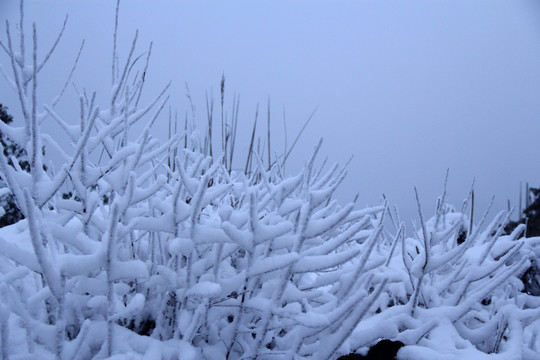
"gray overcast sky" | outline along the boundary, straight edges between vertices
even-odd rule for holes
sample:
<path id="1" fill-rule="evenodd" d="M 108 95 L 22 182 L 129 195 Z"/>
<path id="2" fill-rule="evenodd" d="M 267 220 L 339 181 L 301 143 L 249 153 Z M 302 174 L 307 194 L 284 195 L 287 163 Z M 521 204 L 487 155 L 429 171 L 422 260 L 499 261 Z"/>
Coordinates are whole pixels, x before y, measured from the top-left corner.
<path id="1" fill-rule="evenodd" d="M 146 94 L 148 98 L 169 81 L 173 81 L 171 104 L 183 117 L 189 106 L 185 96 L 185 81 L 189 84 L 199 119 L 205 119 L 204 92 L 213 88 L 217 99 L 221 74 L 227 77 L 226 101 L 229 111 L 234 91 L 241 95 L 241 124 L 250 129 L 257 102 L 266 113 L 267 97 L 271 98 L 273 122 L 272 129 L 278 147 L 283 137 L 282 109 L 286 109 L 289 144 L 313 109 L 318 106 L 316 115 L 304 134 L 288 167 L 289 174 L 301 166 L 320 136 L 325 138 L 322 152 L 332 162 L 344 163 L 353 154 L 348 176 L 337 196 L 348 202 L 359 192 L 359 204 L 377 204 L 383 192 L 398 207 L 403 218 L 417 218 L 413 187 L 418 187 L 426 215 L 432 215 L 437 196 L 441 193 L 446 169 L 450 168 L 449 199 L 458 209 L 468 193 L 472 180 L 476 179 L 477 209 L 485 209 L 492 195 L 496 195 L 496 210 L 506 208 L 507 198 L 517 205 L 520 181 L 529 181 L 532 186 L 540 186 L 540 4 L 536 1 L 515 0 L 301 1 L 290 2 L 280 1 L 122 1 L 120 20 L 121 60 L 125 56 L 135 29 L 139 29 L 141 53 L 152 39 L 154 44 Z M 50 102 L 49 94 L 61 87 L 82 39 L 86 39 L 86 47 L 74 81 L 80 86 L 107 95 L 109 91 L 114 2 L 102 0 L 54 1 L 25 1 L 27 26 L 33 18 L 37 21 L 41 52 L 51 43 L 66 13 L 70 16 L 67 33 L 49 67 L 40 95 L 44 102 Z M 18 20 L 17 0 L 0 0 L 0 14 L 14 25 Z M 18 107 L 15 95 L 0 78 L 0 100 L 16 116 Z M 62 105 L 64 114 L 74 110 L 68 96 Z M 165 116 L 157 132 L 166 137 Z M 7 56 L 1 54 L 0 63 L 8 70 Z M 2 41 L 6 39 L 2 20 Z"/>

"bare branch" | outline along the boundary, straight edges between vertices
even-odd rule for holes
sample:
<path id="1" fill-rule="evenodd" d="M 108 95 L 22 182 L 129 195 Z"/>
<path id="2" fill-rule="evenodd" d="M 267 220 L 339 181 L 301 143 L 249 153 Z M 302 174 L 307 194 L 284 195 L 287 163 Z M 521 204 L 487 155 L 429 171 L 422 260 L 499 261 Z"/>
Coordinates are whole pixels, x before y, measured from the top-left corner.
<path id="1" fill-rule="evenodd" d="M 430 248 L 430 243 L 431 239 L 428 236 L 428 235 L 425 222 L 423 218 L 421 206 L 417 189 L 414 187 L 415 194 L 417 203 L 418 211 L 421 224 L 423 237 L 425 256 L 425 262 L 423 268 L 425 270 L 429 261 L 430 253 L 431 249 Z"/>
<path id="2" fill-rule="evenodd" d="M 149 63 L 149 60 L 151 55 L 152 47 L 153 43 L 151 41 L 147 54 L 145 66 L 143 70 L 143 72 L 141 76 L 141 82 L 138 93 L 136 102 L 135 103 L 135 107 L 137 107 L 140 99 L 145 82 L 146 75 Z"/>
<path id="3" fill-rule="evenodd" d="M 16 62 L 15 55 L 13 49 L 12 39 L 10 31 L 9 23 L 6 19 L 6 32 L 8 40 L 8 47 L 9 51 L 12 55 L 10 58 L 16 86 L 19 97 L 21 108 L 25 122 L 26 128 L 26 135 L 29 139 L 30 135 L 30 113 L 28 109 L 28 105 L 26 97 L 24 91 L 24 87 L 22 83 L 21 77 L 22 67 L 20 71 Z"/>
<path id="4" fill-rule="evenodd" d="M 33 199 L 37 199 L 38 189 L 38 185 L 41 178 L 42 169 L 41 148 L 39 131 L 39 127 L 37 121 L 37 39 L 36 24 L 33 22 L 33 52 L 32 57 L 33 63 L 32 100 L 31 129 L 31 144 L 32 142 L 31 161 L 32 183 L 33 187 L 32 191 Z"/>
<path id="5" fill-rule="evenodd" d="M 37 69 L 37 73 L 39 73 L 43 67 L 48 61 L 50 57 L 54 51 L 60 40 L 62 36 L 66 26 L 68 18 L 67 14 L 65 18 L 60 32 L 57 37 L 51 48 L 44 58 L 38 66 Z M 25 86 L 29 81 L 33 78 L 29 78 L 25 80 Z"/>
<path id="6" fill-rule="evenodd" d="M 53 108 L 56 106 L 63 95 L 71 79 L 76 68 L 85 43 L 85 40 L 83 40 L 80 47 L 77 55 L 72 68 L 65 82 L 63 87 L 59 94 L 54 98 L 52 102 L 52 106 Z"/>
<path id="7" fill-rule="evenodd" d="M 112 109 L 114 109 L 116 100 L 120 92 L 125 81 L 129 66 L 131 62 L 131 58 L 135 49 L 136 44 L 138 36 L 138 31 L 136 31 L 128 57 L 126 60 L 126 63 L 120 79 L 117 83 L 113 85 L 113 94 L 111 98 L 111 105 Z"/>
<path id="8" fill-rule="evenodd" d="M 316 112 L 318 108 L 317 106 L 310 115 L 297 135 L 291 146 L 291 147 L 287 152 L 282 163 L 282 167 L 284 167 L 285 163 L 300 137 L 307 126 L 312 119 Z"/>
<path id="9" fill-rule="evenodd" d="M 20 67 L 24 69 L 25 51 L 25 46 L 24 25 L 24 2 L 21 0 L 20 3 L 20 20 L 19 25 L 20 45 L 20 49 L 21 55 L 19 60 L 18 61 Z"/>
<path id="10" fill-rule="evenodd" d="M 115 13 L 115 21 L 113 37 L 113 44 L 112 65 L 112 83 L 113 87 L 116 81 L 116 72 L 117 53 L 116 55 L 117 49 L 117 40 L 118 26 L 118 22 L 119 10 L 120 0 L 117 0 L 116 8 Z"/>

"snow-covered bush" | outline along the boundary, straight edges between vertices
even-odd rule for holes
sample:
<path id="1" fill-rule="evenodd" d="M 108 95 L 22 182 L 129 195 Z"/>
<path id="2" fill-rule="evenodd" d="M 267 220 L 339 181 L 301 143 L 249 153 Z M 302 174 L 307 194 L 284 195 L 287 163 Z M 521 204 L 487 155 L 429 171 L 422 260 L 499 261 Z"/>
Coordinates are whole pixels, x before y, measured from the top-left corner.
<path id="1" fill-rule="evenodd" d="M 102 107 L 94 96 L 81 91 L 77 125 L 66 121 L 74 116 L 55 111 L 58 98 L 41 102 L 37 96 L 39 74 L 51 52 L 38 62 L 38 36 L 33 26 L 31 52 L 26 54 L 21 15 L 18 50 L 8 23 L 6 43 L 1 43 L 11 62 L 10 86 L 18 93 L 24 122 L 20 127 L 0 123 L 0 130 L 29 154 L 30 173 L 0 154 L 0 172 L 26 219 L 0 231 L 0 334 L 2 358 L 71 359 L 334 359 L 339 355 L 370 345 L 382 338 L 398 339 L 407 345 L 399 354 L 402 358 L 461 358 L 469 356 L 534 358 L 539 352 L 538 299 L 519 292 L 517 276 L 525 267 L 539 239 L 516 240 L 521 227 L 509 236 L 501 236 L 506 216 L 500 215 L 488 227 L 467 225 L 466 216 L 439 205 L 435 218 L 424 222 L 414 238 L 406 238 L 404 224 L 383 205 L 359 210 L 352 204 L 343 206 L 331 198 L 346 172 L 336 165 L 326 170 L 315 163 L 320 141 L 300 174 L 285 179 L 276 165 L 269 169 L 254 155 L 255 165 L 248 174 L 233 171 L 224 159 L 203 154 L 197 133 L 177 134 L 163 143 L 149 135 L 165 104 L 167 87 L 147 105 L 140 105 L 149 56 L 135 56 L 136 36 L 122 67 L 114 49 L 112 94 Z M 61 127 L 69 140 L 59 144 L 58 137 L 43 130 L 51 120 Z M 60 168 L 44 155 L 43 148 L 53 150 L 61 156 Z M 385 218 L 390 216 L 398 232 L 394 236 L 385 229 Z M 139 137 L 130 132 L 134 123 L 147 123 Z M 464 242 L 456 239 L 467 230 Z"/>
<path id="2" fill-rule="evenodd" d="M 136 37 L 122 69 L 113 67 L 114 82 L 109 103 L 100 110 L 94 96 L 80 94 L 79 124 L 69 124 L 54 109 L 54 102 L 42 106 L 35 94 L 42 65 L 37 58 L 37 35 L 34 25 L 30 65 L 25 57 L 24 41 L 17 52 L 9 26 L 6 50 L 11 60 L 13 76 L 12 87 L 18 92 L 24 121 L 23 127 L 2 126 L 2 132 L 29 152 L 31 173 L 9 164 L 5 157 L 0 158 L 2 173 L 26 219 L 10 230 L 19 233 L 1 241 L 4 262 L 3 350 L 6 354 L 40 353 L 62 358 L 106 357 L 132 350 L 121 338 L 121 327 L 162 340 L 176 341 L 174 348 L 190 348 L 200 356 L 222 358 L 311 355 L 323 347 L 317 338 L 329 335 L 333 348 L 323 346 L 329 359 L 383 289 L 383 281 L 369 297 L 366 290 L 372 285 L 372 271 L 383 264 L 368 257 L 381 231 L 381 207 L 354 211 L 352 205 L 342 207 L 330 198 L 345 174 L 334 167 L 324 173 L 314 167 L 315 153 L 299 176 L 283 180 L 274 169 L 267 171 L 261 166 L 248 177 L 241 173 L 229 173 L 221 160 L 203 156 L 197 151 L 199 140 L 192 133 L 190 146 L 177 152 L 181 136 L 173 136 L 163 145 L 148 133 L 164 105 L 164 92 L 147 106 L 138 107 L 145 78 L 134 73 Z M 69 137 L 71 144 L 57 144 L 57 138 L 43 131 L 47 121 L 55 121 Z M 45 167 L 42 147 L 55 149 L 61 156 L 63 164 L 56 172 L 53 166 Z M 133 141 L 129 135 L 130 126 L 146 117 L 148 124 L 142 134 Z M 25 331 L 26 346 L 10 343 L 8 333 Z M 350 272 L 347 288 L 338 286 L 344 272 Z M 174 169 L 166 164 L 172 152 L 177 153 Z M 335 328 L 343 320 L 348 324 L 347 332 Z M 314 275 L 326 271 L 324 279 Z"/>
<path id="3" fill-rule="evenodd" d="M 403 306 L 409 316 L 402 319 L 406 322 L 418 322 L 419 327 L 410 326 L 397 337 L 410 346 L 416 343 L 422 347 L 409 346 L 401 352 L 404 358 L 478 358 L 491 357 L 509 359 L 513 358 L 530 359 L 538 357 L 539 344 L 535 334 L 540 330 L 538 299 L 521 292 L 523 285 L 517 277 L 528 267 L 532 249 L 537 248 L 538 239 L 516 240 L 525 228 L 519 227 L 510 235 L 502 236 L 510 213 L 500 212 L 491 223 L 484 227 L 487 212 L 475 228 L 465 214 L 451 211 L 448 206 L 439 206 L 437 214 L 425 223 L 420 210 L 421 227 L 414 238 L 402 239 L 402 261 L 407 271 L 400 284 L 405 285 L 399 290 L 407 294 L 408 302 Z"/>

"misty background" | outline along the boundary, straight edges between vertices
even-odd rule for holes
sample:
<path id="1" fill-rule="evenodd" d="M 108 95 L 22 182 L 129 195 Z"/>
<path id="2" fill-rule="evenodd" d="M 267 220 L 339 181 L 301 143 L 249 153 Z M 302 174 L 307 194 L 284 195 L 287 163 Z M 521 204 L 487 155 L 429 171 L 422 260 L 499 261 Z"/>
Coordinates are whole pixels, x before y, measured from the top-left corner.
<path id="1" fill-rule="evenodd" d="M 532 0 L 423 1 L 259 1 L 202 1 L 198 2 L 129 0 L 121 3 L 118 37 L 121 63 L 126 58 L 135 30 L 140 30 L 136 54 L 142 54 L 153 40 L 152 55 L 143 96 L 148 102 L 171 80 L 170 104 L 173 115 L 176 111 L 182 128 L 185 116 L 192 116 L 185 89 L 188 84 L 200 130 L 204 131 L 206 116 L 205 94 L 213 94 L 215 102 L 216 135 L 219 128 L 219 87 L 222 74 L 226 77 L 225 111 L 230 117 L 234 93 L 240 96 L 238 168 L 243 168 L 256 109 L 259 103 L 258 135 L 266 137 L 267 102 L 270 97 L 272 152 L 282 154 L 285 136 L 283 115 L 285 111 L 289 147 L 313 110 L 318 109 L 287 162 L 286 174 L 292 175 L 302 167 L 320 137 L 324 138 L 319 163 L 327 156 L 329 163 L 345 164 L 352 154 L 347 177 L 336 195 L 344 202 L 352 201 L 358 193 L 358 205 L 379 204 L 383 192 L 392 204 L 396 204 L 403 219 L 418 221 L 413 186 L 418 188 L 425 215 L 431 216 L 443 187 L 446 168 L 450 169 L 447 200 L 459 210 L 474 180 L 477 215 L 484 211 L 495 194 L 494 212 L 507 207 L 507 201 L 517 208 L 520 182 L 538 186 L 540 156 L 540 4 Z M 25 24 L 29 30 L 33 20 L 37 22 L 40 55 L 48 50 L 61 27 L 65 14 L 69 15 L 66 31 L 51 62 L 43 69 L 40 99 L 48 104 L 62 87 L 83 38 L 86 44 L 72 83 L 107 97 L 110 90 L 115 1 L 106 0 L 52 1 L 26 0 L 25 5 Z M 0 102 L 8 107 L 16 122 L 21 118 L 16 94 L 2 78 L 0 84 Z M 73 123 L 78 122 L 78 100 L 71 85 L 57 110 L 61 115 L 73 114 Z M 12 28 L 19 22 L 18 0 L 1 0 L 0 13 Z M 154 127 L 154 134 L 164 139 L 168 136 L 168 108 Z M 9 74 L 11 65 L 3 52 L 0 63 Z M 5 25 L 3 21 L 1 37 L 5 42 Z"/>

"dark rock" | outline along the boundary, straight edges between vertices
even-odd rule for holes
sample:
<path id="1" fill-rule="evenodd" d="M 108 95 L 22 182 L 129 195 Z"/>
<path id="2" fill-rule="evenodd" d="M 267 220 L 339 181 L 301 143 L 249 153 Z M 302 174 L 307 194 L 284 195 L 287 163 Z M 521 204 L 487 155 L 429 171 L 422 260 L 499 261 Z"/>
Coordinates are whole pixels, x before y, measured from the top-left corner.
<path id="1" fill-rule="evenodd" d="M 525 272 L 521 277 L 521 281 L 523 282 L 524 286 L 522 292 L 535 296 L 540 296 L 540 268 L 536 260 L 532 258 L 531 265 Z"/>
<path id="2" fill-rule="evenodd" d="M 386 339 L 380 341 L 372 347 L 370 349 L 366 356 L 359 354 L 353 353 L 346 355 L 342 356 L 337 360 L 392 360 L 396 359 L 397 352 L 401 347 L 405 346 L 402 342 L 398 341 L 393 341 Z"/>

